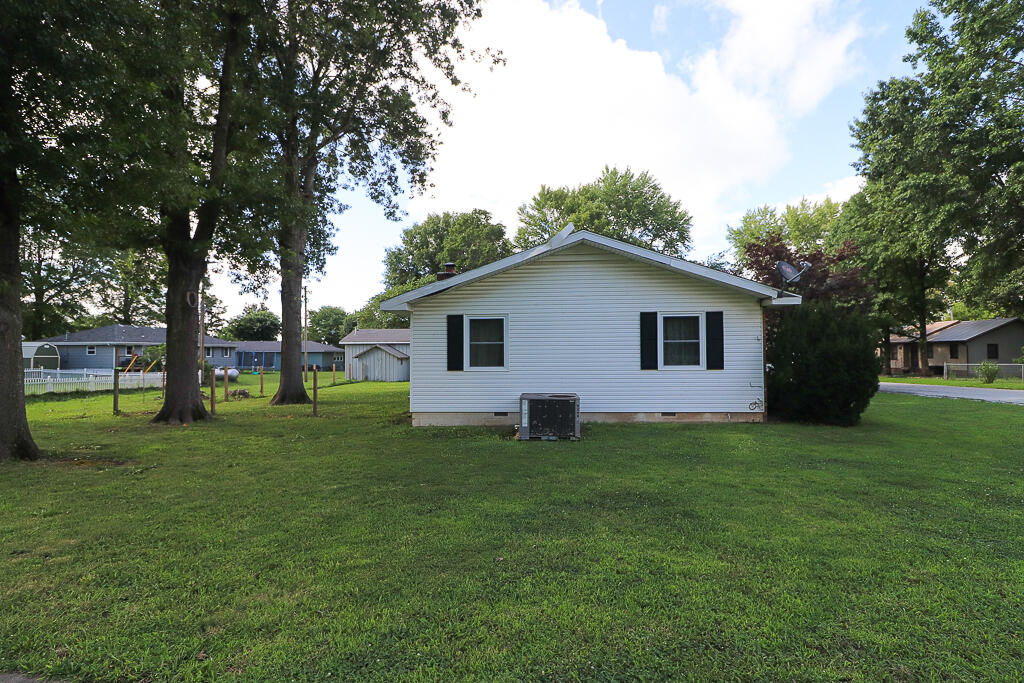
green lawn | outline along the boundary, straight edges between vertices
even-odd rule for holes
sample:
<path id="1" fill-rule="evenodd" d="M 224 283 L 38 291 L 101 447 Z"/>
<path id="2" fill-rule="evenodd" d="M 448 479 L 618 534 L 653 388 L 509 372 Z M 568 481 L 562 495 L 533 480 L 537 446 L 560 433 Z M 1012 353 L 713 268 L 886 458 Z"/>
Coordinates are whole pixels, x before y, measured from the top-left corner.
<path id="1" fill-rule="evenodd" d="M 881 376 L 879 381 L 886 382 L 939 385 L 969 387 L 1024 390 L 1024 383 L 1018 378 L 999 378 L 989 385 L 978 379 L 944 379 L 940 377 L 891 377 Z"/>
<path id="2" fill-rule="evenodd" d="M 146 424 L 159 402 L 152 395 L 123 397 L 124 416 L 110 416 L 110 396 L 30 403 L 29 413 L 37 441 L 53 455 L 37 463 L 0 466 L 0 668 L 83 681 L 168 680 L 549 679 L 854 680 L 1019 679 L 1024 672 L 1024 416 L 1022 407 L 879 394 L 860 427 L 846 429 L 792 425 L 589 425 L 581 442 L 517 443 L 507 433 L 480 429 L 412 429 L 404 417 L 408 385 L 362 383 L 323 389 L 322 418 L 312 419 L 308 407 L 269 408 L 265 398 L 219 404 L 216 422 L 175 428 Z"/>

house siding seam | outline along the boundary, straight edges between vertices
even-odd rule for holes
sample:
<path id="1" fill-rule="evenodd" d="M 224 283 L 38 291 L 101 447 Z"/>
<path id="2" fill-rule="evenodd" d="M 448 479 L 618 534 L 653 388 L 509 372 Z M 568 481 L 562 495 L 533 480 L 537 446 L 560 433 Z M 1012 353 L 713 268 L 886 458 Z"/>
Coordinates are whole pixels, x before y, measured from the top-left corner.
<path id="1" fill-rule="evenodd" d="M 760 413 L 763 409 L 762 311 L 758 298 L 715 284 L 581 245 L 415 303 L 411 313 L 412 344 L 416 351 L 411 374 L 410 410 L 414 413 L 465 412 L 518 412 L 520 393 L 574 392 L 581 396 L 581 411 L 589 413 Z M 640 370 L 640 313 L 646 311 L 703 313 L 710 310 L 724 312 L 724 370 L 677 369 Z M 446 368 L 446 316 L 450 314 L 508 315 L 508 370 L 450 372 Z"/>

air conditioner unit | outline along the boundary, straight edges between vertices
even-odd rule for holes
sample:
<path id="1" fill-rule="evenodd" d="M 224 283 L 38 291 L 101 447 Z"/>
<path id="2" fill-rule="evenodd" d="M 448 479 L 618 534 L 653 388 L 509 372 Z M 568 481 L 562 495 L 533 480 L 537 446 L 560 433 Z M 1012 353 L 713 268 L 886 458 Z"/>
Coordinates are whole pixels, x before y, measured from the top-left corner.
<path id="1" fill-rule="evenodd" d="M 521 417 L 518 438 L 522 440 L 538 439 L 547 440 L 556 440 L 560 438 L 580 439 L 580 400 L 578 394 L 550 394 L 530 393 L 521 395 L 520 400 Z"/>

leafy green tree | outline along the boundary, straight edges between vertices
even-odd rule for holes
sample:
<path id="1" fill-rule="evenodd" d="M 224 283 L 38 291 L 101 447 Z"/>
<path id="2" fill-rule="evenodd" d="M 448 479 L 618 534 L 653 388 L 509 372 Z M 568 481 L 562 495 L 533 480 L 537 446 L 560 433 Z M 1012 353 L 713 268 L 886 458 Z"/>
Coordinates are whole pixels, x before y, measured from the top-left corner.
<path id="1" fill-rule="evenodd" d="M 25 227 L 21 241 L 21 267 L 23 282 L 23 335 L 31 340 L 60 334 L 72 328 L 72 321 L 87 314 L 90 304 L 97 292 L 101 269 L 97 258 L 80 244 L 53 230 L 44 230 L 34 227 Z"/>
<path id="2" fill-rule="evenodd" d="M 226 307 L 220 299 L 212 293 L 209 279 L 204 284 L 201 295 L 202 297 L 205 334 L 218 337 L 227 325 L 226 312 Z"/>
<path id="3" fill-rule="evenodd" d="M 380 303 L 386 300 L 436 281 L 435 275 L 427 275 L 416 280 L 390 288 L 370 299 L 365 306 L 354 313 L 359 328 L 406 328 L 410 327 L 408 315 L 403 315 L 398 313 L 380 310 Z"/>
<path id="4" fill-rule="evenodd" d="M 810 252 L 823 247 L 841 212 L 842 204 L 827 197 L 821 202 L 813 202 L 805 198 L 795 205 L 787 205 L 782 212 L 766 205 L 747 211 L 742 218 L 738 226 L 728 228 L 727 236 L 740 266 L 746 266 L 746 245 L 753 243 L 763 243 L 772 235 L 777 235 L 797 252 Z"/>
<path id="5" fill-rule="evenodd" d="M 332 345 L 336 345 L 357 326 L 358 318 L 353 314 L 348 314 L 343 308 L 334 306 L 324 306 L 313 311 L 309 316 L 308 336 L 310 340 Z"/>
<path id="6" fill-rule="evenodd" d="M 515 247 L 521 250 L 542 244 L 571 222 L 575 228 L 600 234 L 676 257 L 683 257 L 690 248 L 691 217 L 678 201 L 671 198 L 647 171 L 636 173 L 629 169 L 606 168 L 594 182 L 574 187 L 550 188 L 544 185 L 530 202 L 520 206 L 518 213 L 520 225 L 514 240 Z"/>
<path id="7" fill-rule="evenodd" d="M 912 159 L 926 153 L 934 155 L 934 163 L 923 169 L 911 169 L 904 184 L 931 186 L 942 202 L 939 218 L 952 232 L 968 258 L 960 276 L 973 302 L 1009 315 L 1024 315 L 1024 137 L 1024 98 L 1024 0 L 932 0 L 930 8 L 917 13 L 907 35 L 915 50 L 906 58 L 915 68 L 914 82 L 923 104 L 898 121 L 902 128 L 909 126 L 914 135 L 900 135 L 898 130 L 886 126 L 879 132 Z"/>
<path id="8" fill-rule="evenodd" d="M 102 260 L 97 274 L 101 281 L 96 288 L 97 300 L 100 310 L 115 322 L 127 325 L 151 325 L 163 322 L 164 316 L 166 280 L 166 258 L 160 250 L 139 250 L 129 249 Z"/>
<path id="9" fill-rule="evenodd" d="M 386 267 L 384 281 L 388 288 L 408 283 L 441 271 L 445 263 L 453 262 L 460 273 L 470 270 L 511 255 L 513 251 L 511 243 L 505 235 L 505 227 L 499 223 L 494 222 L 489 212 L 477 209 L 470 212 L 431 214 L 423 221 L 403 231 L 400 246 L 387 249 L 384 263 Z"/>
<path id="10" fill-rule="evenodd" d="M 37 0 L 4 3 L 0 25 L 0 460 L 37 458 L 39 451 L 32 438 L 25 414 L 23 377 L 20 345 L 22 334 L 22 234 L 26 227 L 44 230 L 57 228 L 51 216 L 59 212 L 72 186 L 80 181 L 79 165 L 83 156 L 80 144 L 97 122 L 95 96 L 120 65 L 102 58 L 103 47 L 109 36 L 119 33 L 126 16 L 119 0 L 99 4 L 72 0 Z M 109 155 L 109 150 L 96 153 Z"/>
<path id="11" fill-rule="evenodd" d="M 269 341 L 276 340 L 281 330 L 281 319 L 264 305 L 251 304 L 244 307 L 242 313 L 228 320 L 221 333 L 227 339 L 239 341 Z"/>

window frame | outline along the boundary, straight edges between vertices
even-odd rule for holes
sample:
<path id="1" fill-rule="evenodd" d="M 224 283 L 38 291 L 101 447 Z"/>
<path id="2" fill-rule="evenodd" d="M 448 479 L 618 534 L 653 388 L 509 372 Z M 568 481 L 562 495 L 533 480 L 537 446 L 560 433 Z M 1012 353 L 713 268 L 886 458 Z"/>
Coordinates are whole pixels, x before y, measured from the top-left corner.
<path id="1" fill-rule="evenodd" d="M 230 358 L 230 348 L 228 347 L 223 347 L 222 350 L 222 357 L 225 358 Z"/>
<path id="2" fill-rule="evenodd" d="M 949 344 L 948 355 L 949 359 L 959 359 L 959 342 L 950 342 Z"/>
<path id="3" fill-rule="evenodd" d="M 683 311 L 658 311 L 658 370 L 673 371 L 706 371 L 706 337 L 705 312 Z M 698 319 L 698 330 L 699 360 L 698 364 L 684 365 L 664 365 L 664 319 L 666 318 L 685 317 L 694 317 Z"/>
<path id="4" fill-rule="evenodd" d="M 484 372 L 509 371 L 509 325 L 508 314 L 463 314 L 463 371 Z M 503 321 L 503 366 L 470 366 L 470 320 L 499 319 Z"/>
<path id="5" fill-rule="evenodd" d="M 86 348 L 86 355 L 96 355 L 97 351 L 97 349 L 96 345 L 87 345 Z"/>
<path id="6" fill-rule="evenodd" d="M 205 347 L 204 348 L 204 354 L 205 358 L 213 358 L 213 347 L 207 346 Z"/>
<path id="7" fill-rule="evenodd" d="M 999 360 L 999 343 L 987 343 L 986 352 L 986 360 Z M 995 350 L 995 356 L 992 355 L 993 346 Z"/>

